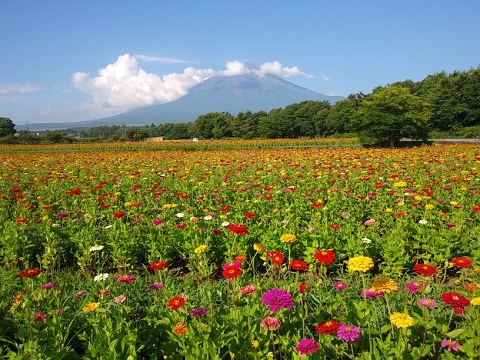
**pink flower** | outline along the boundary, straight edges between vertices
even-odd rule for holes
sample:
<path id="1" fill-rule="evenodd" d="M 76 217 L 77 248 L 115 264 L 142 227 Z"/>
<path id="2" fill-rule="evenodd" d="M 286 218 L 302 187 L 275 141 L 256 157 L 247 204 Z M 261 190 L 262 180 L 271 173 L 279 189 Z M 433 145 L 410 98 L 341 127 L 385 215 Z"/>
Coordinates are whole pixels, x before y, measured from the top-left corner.
<path id="1" fill-rule="evenodd" d="M 252 285 L 247 285 L 241 288 L 240 289 L 240 294 L 245 295 L 252 295 L 256 290 L 256 288 Z"/>
<path id="2" fill-rule="evenodd" d="M 419 288 L 425 288 L 426 286 L 425 284 L 417 282 L 410 282 L 406 284 L 406 287 L 407 289 L 411 294 L 416 293 L 421 289 Z"/>
<path id="3" fill-rule="evenodd" d="M 348 284 L 347 284 L 343 282 L 335 282 L 333 285 L 334 288 L 338 291 L 346 290 L 348 288 Z"/>
<path id="4" fill-rule="evenodd" d="M 163 283 L 159 282 L 156 282 L 149 285 L 148 290 L 150 291 L 155 290 L 159 290 L 163 289 Z"/>
<path id="5" fill-rule="evenodd" d="M 274 317 L 266 317 L 261 321 L 260 326 L 268 330 L 275 330 L 279 328 L 280 324 L 278 320 Z"/>
<path id="6" fill-rule="evenodd" d="M 363 289 L 360 294 L 362 298 L 370 299 L 374 298 L 378 298 L 382 296 L 383 296 L 383 292 L 379 291 L 373 291 L 370 289 Z"/>
<path id="7" fill-rule="evenodd" d="M 364 222 L 365 227 L 366 226 L 370 226 L 373 225 L 376 221 L 375 219 L 370 219 Z"/>
<path id="8" fill-rule="evenodd" d="M 49 290 L 57 286 L 57 284 L 53 283 L 50 283 L 42 285 L 42 289 L 45 290 Z"/>
<path id="9" fill-rule="evenodd" d="M 117 280 L 118 283 L 122 283 L 126 282 L 130 283 L 134 281 L 135 281 L 135 276 L 131 275 L 121 275 Z"/>
<path id="10" fill-rule="evenodd" d="M 83 296 L 86 292 L 86 290 L 82 290 L 78 292 L 75 294 L 75 298 L 76 297 L 78 298 Z"/>
<path id="11" fill-rule="evenodd" d="M 437 305 L 436 301 L 430 298 L 424 298 L 419 300 L 419 305 L 426 308 L 432 309 Z"/>
<path id="12" fill-rule="evenodd" d="M 443 348 L 447 348 L 446 350 L 450 352 L 453 351 L 457 351 L 459 350 L 461 346 L 460 345 L 457 341 L 449 339 L 448 340 L 444 338 L 441 343 L 441 347 Z"/>
<path id="13" fill-rule="evenodd" d="M 123 295 L 120 295 L 114 298 L 114 302 L 118 304 L 121 303 L 122 303 L 126 300 L 126 296 L 122 294 Z"/>

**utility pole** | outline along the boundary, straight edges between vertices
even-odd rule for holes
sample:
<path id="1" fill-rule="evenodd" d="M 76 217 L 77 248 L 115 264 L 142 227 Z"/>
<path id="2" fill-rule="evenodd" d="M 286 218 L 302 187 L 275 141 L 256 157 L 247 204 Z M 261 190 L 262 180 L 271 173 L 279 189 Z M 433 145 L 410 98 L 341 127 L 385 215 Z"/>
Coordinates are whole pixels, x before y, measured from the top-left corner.
<path id="1" fill-rule="evenodd" d="M 28 134 L 29 132 L 29 123 L 30 122 L 26 121 L 26 130 Z"/>

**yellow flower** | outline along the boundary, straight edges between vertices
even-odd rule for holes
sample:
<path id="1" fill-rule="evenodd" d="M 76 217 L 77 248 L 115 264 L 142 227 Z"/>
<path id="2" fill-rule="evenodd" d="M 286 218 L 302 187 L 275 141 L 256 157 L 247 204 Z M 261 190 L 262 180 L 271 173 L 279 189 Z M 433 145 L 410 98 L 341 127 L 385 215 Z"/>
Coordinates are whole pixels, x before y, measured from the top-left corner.
<path id="1" fill-rule="evenodd" d="M 369 257 L 362 256 L 358 256 L 352 258 L 348 260 L 348 266 L 349 270 L 354 271 L 366 272 L 367 271 L 374 266 L 373 260 Z"/>
<path id="2" fill-rule="evenodd" d="M 101 303 L 99 302 L 93 302 L 84 306 L 82 309 L 85 312 L 92 312 L 99 308 L 101 305 Z"/>
<path id="3" fill-rule="evenodd" d="M 259 341 L 257 340 L 253 340 L 251 341 L 252 347 L 256 349 L 259 345 Z"/>
<path id="4" fill-rule="evenodd" d="M 434 209 L 434 205 L 432 204 L 429 204 L 425 205 L 425 207 L 426 210 L 430 210 Z"/>
<path id="5" fill-rule="evenodd" d="M 294 242 L 297 238 L 294 234 L 285 234 L 280 237 L 280 241 L 283 243 L 290 243 Z"/>
<path id="6" fill-rule="evenodd" d="M 193 253 L 200 254 L 208 250 L 209 247 L 206 245 L 201 245 L 197 247 L 194 251 L 195 252 Z"/>
<path id="7" fill-rule="evenodd" d="M 397 289 L 397 285 L 394 280 L 378 277 L 380 278 L 375 279 L 370 290 L 378 292 L 389 293 L 392 291 L 396 291 Z"/>
<path id="8" fill-rule="evenodd" d="M 404 206 L 405 204 L 405 202 L 403 201 L 401 201 L 397 203 L 397 206 Z"/>
<path id="9" fill-rule="evenodd" d="M 124 206 L 127 207 L 131 206 L 132 204 L 133 203 L 128 201 L 124 203 Z"/>
<path id="10" fill-rule="evenodd" d="M 451 200 L 450 205 L 454 206 L 458 205 L 458 202 L 454 201 L 452 201 Z"/>
<path id="11" fill-rule="evenodd" d="M 476 306 L 480 306 L 480 297 L 477 297 L 470 300 L 470 305 Z"/>
<path id="12" fill-rule="evenodd" d="M 253 246 L 254 250 L 258 252 L 259 253 L 264 253 L 266 250 L 266 246 L 260 243 L 255 243 Z"/>
<path id="13" fill-rule="evenodd" d="M 178 206 L 177 205 L 177 204 L 164 204 L 163 207 L 165 209 L 172 209 Z"/>
<path id="14" fill-rule="evenodd" d="M 414 319 L 410 316 L 407 314 L 396 312 L 395 312 L 390 315 L 390 320 L 392 324 L 398 328 L 406 328 L 414 325 Z"/>
<path id="15" fill-rule="evenodd" d="M 388 213 L 390 213 L 394 211 L 390 208 L 387 208 L 385 211 Z"/>
<path id="16" fill-rule="evenodd" d="M 394 183 L 394 187 L 404 187 L 408 184 L 404 181 L 402 181 Z"/>

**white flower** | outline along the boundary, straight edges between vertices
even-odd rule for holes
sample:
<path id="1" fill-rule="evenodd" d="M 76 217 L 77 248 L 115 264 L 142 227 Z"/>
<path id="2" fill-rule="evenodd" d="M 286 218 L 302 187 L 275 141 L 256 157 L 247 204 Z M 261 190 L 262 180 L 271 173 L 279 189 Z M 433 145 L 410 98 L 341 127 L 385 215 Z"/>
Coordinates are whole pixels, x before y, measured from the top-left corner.
<path id="1" fill-rule="evenodd" d="M 371 239 L 364 237 L 363 239 L 362 237 L 362 242 L 366 244 L 370 244 L 371 243 Z"/>
<path id="2" fill-rule="evenodd" d="M 178 213 L 175 215 L 179 218 L 183 218 L 184 216 L 184 214 L 182 213 Z"/>
<path id="3" fill-rule="evenodd" d="M 213 218 L 213 216 L 211 215 L 206 215 L 204 218 L 204 220 L 212 220 Z"/>
<path id="4" fill-rule="evenodd" d="M 109 229 L 113 227 L 113 225 L 108 225 L 104 227 L 106 228 L 104 229 Z"/>
<path id="5" fill-rule="evenodd" d="M 221 226 L 223 227 L 227 227 L 231 224 L 228 222 L 222 222 Z"/>
<path id="6" fill-rule="evenodd" d="M 91 215 L 87 213 L 86 212 L 83 216 L 85 217 L 83 218 L 91 218 Z"/>
<path id="7" fill-rule="evenodd" d="M 92 246 L 89 251 L 92 252 L 99 251 L 103 249 L 105 247 L 102 245 L 94 245 L 96 246 Z"/>
<path id="8" fill-rule="evenodd" d="M 423 220 L 419 220 L 419 224 L 420 224 L 424 225 L 428 223 L 428 221 L 426 220 L 421 219 Z"/>
<path id="9" fill-rule="evenodd" d="M 102 273 L 104 274 L 99 274 L 94 277 L 94 281 L 105 281 L 109 276 L 109 274 L 107 273 Z"/>

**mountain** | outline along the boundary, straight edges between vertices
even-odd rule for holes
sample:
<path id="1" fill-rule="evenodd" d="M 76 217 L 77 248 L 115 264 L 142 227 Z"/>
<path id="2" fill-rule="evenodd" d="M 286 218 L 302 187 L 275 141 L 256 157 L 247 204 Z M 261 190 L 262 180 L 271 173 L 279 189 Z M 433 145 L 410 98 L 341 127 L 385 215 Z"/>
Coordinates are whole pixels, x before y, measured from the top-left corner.
<path id="1" fill-rule="evenodd" d="M 309 100 L 325 100 L 332 103 L 345 98 L 338 96 L 328 96 L 301 87 L 273 75 L 267 75 L 260 77 L 253 75 L 238 75 L 234 76 L 214 76 L 191 88 L 188 94 L 177 100 L 168 103 L 140 108 L 117 115 L 98 119 L 68 123 L 38 124 L 40 130 L 94 126 L 109 125 L 142 125 L 187 122 L 193 121 L 200 115 L 212 112 L 228 112 L 235 116 L 240 112 L 249 110 L 253 112 L 262 110 L 267 111 L 277 108 L 283 108 L 291 104 Z M 17 126 L 19 131 L 21 126 Z"/>

